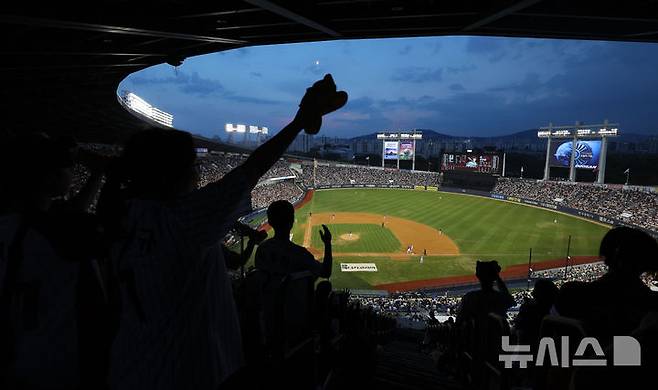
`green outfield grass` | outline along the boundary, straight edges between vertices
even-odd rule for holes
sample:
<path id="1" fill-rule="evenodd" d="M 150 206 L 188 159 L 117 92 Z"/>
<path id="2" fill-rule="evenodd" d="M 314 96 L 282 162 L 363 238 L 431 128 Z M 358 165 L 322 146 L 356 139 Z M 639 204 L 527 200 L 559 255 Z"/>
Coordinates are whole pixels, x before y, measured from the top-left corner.
<path id="1" fill-rule="evenodd" d="M 528 262 L 528 251 L 532 247 L 534 261 L 548 260 L 562 258 L 566 255 L 568 236 L 572 235 L 570 255 L 597 255 L 600 240 L 609 228 L 582 219 L 542 209 L 485 198 L 455 194 L 406 190 L 382 189 L 343 189 L 317 191 L 312 200 L 296 212 L 296 224 L 293 231 L 295 243 L 302 244 L 305 225 L 309 212 L 364 212 L 389 215 L 412 220 L 443 230 L 459 247 L 461 255 L 453 257 L 426 257 L 423 264 L 419 263 L 418 256 L 406 260 L 370 257 L 345 258 L 340 256 L 340 252 L 387 252 L 379 249 L 369 249 L 368 245 L 380 245 L 375 225 L 357 225 L 370 227 L 359 241 L 341 246 L 335 245 L 336 256 L 332 281 L 335 288 L 368 288 L 379 284 L 466 274 L 474 272 L 475 259 L 496 259 L 504 266 Z M 379 271 L 374 273 L 342 273 L 339 268 L 339 262 L 375 262 Z M 321 248 L 318 232 L 314 228 L 312 241 L 314 247 Z M 334 238 L 341 234 L 342 225 L 335 225 Z M 359 245 L 360 250 L 342 250 L 350 245 Z"/>
<path id="2" fill-rule="evenodd" d="M 334 253 L 384 253 L 399 252 L 402 248 L 401 244 L 391 231 L 387 228 L 374 224 L 327 224 L 328 227 L 332 233 L 333 239 L 333 244 L 332 248 Z M 318 232 L 314 232 L 312 239 L 312 247 L 317 248 L 324 248 Z M 350 231 L 353 235 L 354 241 L 345 240 L 340 237 L 343 235 L 349 235 Z"/>

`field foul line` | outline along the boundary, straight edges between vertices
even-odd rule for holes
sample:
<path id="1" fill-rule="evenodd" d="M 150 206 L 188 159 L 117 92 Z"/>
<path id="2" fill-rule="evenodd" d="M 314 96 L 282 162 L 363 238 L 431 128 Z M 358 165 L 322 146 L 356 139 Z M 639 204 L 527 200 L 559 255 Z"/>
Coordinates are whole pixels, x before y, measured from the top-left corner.
<path id="1" fill-rule="evenodd" d="M 306 226 L 304 234 L 303 247 L 308 248 L 310 247 L 310 244 L 312 232 L 312 216 L 309 216 L 306 223 Z"/>

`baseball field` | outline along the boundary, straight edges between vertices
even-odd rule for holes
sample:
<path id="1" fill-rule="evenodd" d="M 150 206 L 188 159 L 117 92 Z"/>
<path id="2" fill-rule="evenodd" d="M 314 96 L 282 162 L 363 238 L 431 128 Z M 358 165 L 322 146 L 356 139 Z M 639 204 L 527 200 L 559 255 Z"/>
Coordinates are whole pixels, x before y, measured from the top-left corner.
<path id="1" fill-rule="evenodd" d="M 322 245 L 318 232 L 321 224 L 326 224 L 333 234 L 334 268 L 331 280 L 335 288 L 370 289 L 374 288 L 407 289 L 411 286 L 426 287 L 441 279 L 448 279 L 473 274 L 476 260 L 497 260 L 504 269 L 527 270 L 529 251 L 532 247 L 532 265 L 562 263 L 566 255 L 569 238 L 571 235 L 570 255 L 576 257 L 596 256 L 601 238 L 609 228 L 594 222 L 539 208 L 486 198 L 440 192 L 388 189 L 339 189 L 316 191 L 312 198 L 296 211 L 296 222 L 293 232 L 293 241 L 308 248 L 318 258 L 322 257 Z M 377 272 L 341 272 L 340 263 L 375 263 Z"/>

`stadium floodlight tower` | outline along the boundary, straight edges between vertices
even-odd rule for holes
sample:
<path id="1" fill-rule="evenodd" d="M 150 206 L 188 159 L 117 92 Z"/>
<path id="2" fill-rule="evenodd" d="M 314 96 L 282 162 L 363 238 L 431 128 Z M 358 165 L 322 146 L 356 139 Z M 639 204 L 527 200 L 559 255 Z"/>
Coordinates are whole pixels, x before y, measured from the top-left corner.
<path id="1" fill-rule="evenodd" d="M 412 160 L 412 170 L 415 170 L 416 140 L 422 140 L 422 131 L 412 130 L 410 131 L 382 132 L 377 134 L 377 139 L 382 141 L 382 167 L 385 167 L 385 160 L 396 160 L 398 170 L 400 167 L 400 160 Z"/>
<path id="2" fill-rule="evenodd" d="M 254 142 L 258 145 L 262 144 L 262 143 L 268 134 L 268 127 L 260 127 L 252 125 L 225 123 L 225 130 L 228 135 L 228 143 L 240 143 L 235 141 L 233 137 L 234 134 L 242 134 L 242 144 L 246 145 L 253 141 L 251 136 L 255 136 L 256 138 Z"/>
<path id="3" fill-rule="evenodd" d="M 610 124 L 606 118 L 603 124 L 592 124 L 586 125 L 579 122 L 571 126 L 553 126 L 551 122 L 548 127 L 541 127 L 536 135 L 540 138 L 547 138 L 546 160 L 543 180 L 550 181 L 550 167 L 569 167 L 569 181 L 576 182 L 576 169 L 591 169 L 598 172 L 596 183 L 603 184 L 605 180 L 605 175 L 607 152 L 607 138 L 618 136 L 618 124 Z M 553 139 L 571 139 L 560 144 L 553 144 Z"/>

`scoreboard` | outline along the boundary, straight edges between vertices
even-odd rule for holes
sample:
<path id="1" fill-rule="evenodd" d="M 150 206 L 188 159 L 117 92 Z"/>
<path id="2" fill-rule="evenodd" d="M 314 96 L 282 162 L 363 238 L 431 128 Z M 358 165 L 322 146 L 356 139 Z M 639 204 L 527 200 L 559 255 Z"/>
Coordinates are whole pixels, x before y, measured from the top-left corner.
<path id="1" fill-rule="evenodd" d="M 475 172 L 491 174 L 500 174 L 502 162 L 499 155 L 495 154 L 456 153 L 444 153 L 442 157 L 441 168 L 442 171 L 451 171 L 455 170 Z"/>

